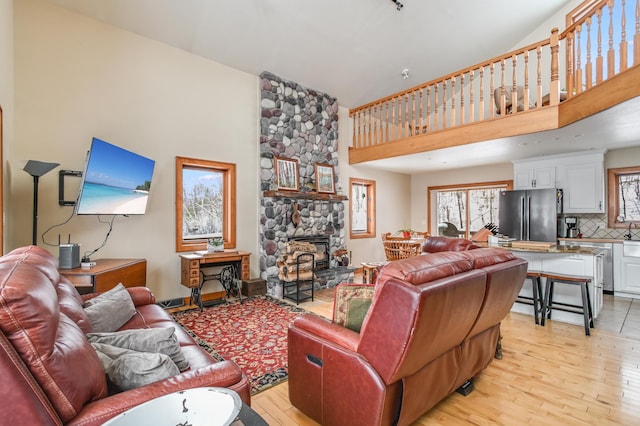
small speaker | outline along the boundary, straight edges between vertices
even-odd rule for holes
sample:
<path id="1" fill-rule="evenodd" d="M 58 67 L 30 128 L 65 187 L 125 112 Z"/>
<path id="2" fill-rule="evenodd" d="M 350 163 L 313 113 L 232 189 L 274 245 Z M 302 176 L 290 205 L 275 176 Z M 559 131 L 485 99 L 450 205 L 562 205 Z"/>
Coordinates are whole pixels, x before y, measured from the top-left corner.
<path id="1" fill-rule="evenodd" d="M 60 244 L 59 247 L 59 269 L 71 269 L 80 267 L 80 244 Z"/>

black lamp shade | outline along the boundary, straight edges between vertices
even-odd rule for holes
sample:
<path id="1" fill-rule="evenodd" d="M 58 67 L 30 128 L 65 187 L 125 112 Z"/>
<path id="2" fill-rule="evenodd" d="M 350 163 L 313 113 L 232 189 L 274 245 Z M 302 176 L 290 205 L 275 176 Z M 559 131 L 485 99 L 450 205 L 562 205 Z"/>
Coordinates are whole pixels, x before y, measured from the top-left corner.
<path id="1" fill-rule="evenodd" d="M 33 160 L 29 160 L 23 169 L 25 171 L 33 177 L 34 184 L 33 195 L 33 217 L 32 240 L 32 245 L 37 245 L 37 234 L 38 200 L 38 189 L 39 177 L 47 173 L 57 167 L 59 163 L 44 162 Z"/>

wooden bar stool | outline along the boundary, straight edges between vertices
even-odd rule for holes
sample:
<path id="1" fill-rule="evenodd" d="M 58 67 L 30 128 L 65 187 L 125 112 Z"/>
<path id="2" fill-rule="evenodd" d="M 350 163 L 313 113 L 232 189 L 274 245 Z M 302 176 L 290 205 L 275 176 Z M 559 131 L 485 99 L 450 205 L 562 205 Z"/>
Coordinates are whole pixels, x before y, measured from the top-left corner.
<path id="1" fill-rule="evenodd" d="M 546 318 L 551 319 L 551 313 L 553 309 L 582 314 L 584 318 L 585 335 L 590 336 L 590 328 L 594 328 L 593 317 L 590 298 L 588 285 L 591 281 L 591 277 L 548 273 L 542 273 L 541 276 L 546 278 L 545 294 L 544 298 L 541 323 L 544 327 Z M 553 301 L 553 290 L 556 283 L 560 284 L 577 285 L 581 287 L 582 302 L 581 306 Z"/>
<path id="2" fill-rule="evenodd" d="M 532 297 L 524 296 L 519 295 L 516 301 L 518 303 L 533 305 L 535 324 L 540 325 L 539 314 L 543 314 L 543 299 L 541 279 L 542 273 L 538 271 L 531 270 L 527 272 L 525 279 L 530 279 L 532 284 Z M 542 324 L 544 325 L 544 321 Z"/>

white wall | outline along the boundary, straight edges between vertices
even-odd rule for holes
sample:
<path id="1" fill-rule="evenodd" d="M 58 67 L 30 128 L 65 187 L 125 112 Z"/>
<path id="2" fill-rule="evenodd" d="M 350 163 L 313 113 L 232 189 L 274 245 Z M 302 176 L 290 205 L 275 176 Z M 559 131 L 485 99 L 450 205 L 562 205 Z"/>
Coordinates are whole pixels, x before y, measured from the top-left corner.
<path id="1" fill-rule="evenodd" d="M 376 236 L 372 238 L 349 239 L 350 221 L 349 202 L 345 202 L 346 247 L 352 252 L 352 265 L 358 267 L 362 262 L 373 261 L 382 261 L 386 259 L 380 235 L 387 232 L 395 232 L 411 223 L 411 179 L 409 175 L 381 171 L 360 164 L 350 165 L 348 161 L 348 148 L 352 145 L 353 125 L 346 108 L 339 108 L 339 151 L 341 184 L 346 195 L 350 196 L 349 178 L 358 178 L 376 181 Z"/>
<path id="2" fill-rule="evenodd" d="M 2 110 L 3 121 L 2 126 L 3 153 L 2 157 L 3 163 L 0 168 L 3 174 L 4 187 L 6 188 L 8 181 L 8 169 L 6 160 L 9 155 L 13 132 L 13 32 L 13 0 L 0 0 L 0 106 Z M 0 220 L 4 225 L 4 241 L 0 241 L 0 253 L 4 252 L 3 250 L 12 233 L 11 229 L 7 226 L 6 213 Z M 4 199 L 4 207 L 8 205 L 8 195 L 6 191 L 3 191 Z"/>
<path id="3" fill-rule="evenodd" d="M 113 231 L 107 243 L 93 258 L 146 258 L 148 262 L 148 285 L 160 300 L 189 295 L 188 290 L 180 285 L 179 257 L 175 250 L 175 156 L 181 156 L 237 163 L 237 248 L 252 252 L 252 277 L 258 276 L 258 78 L 188 53 L 35 0 L 22 0 L 15 3 L 15 140 L 11 141 L 8 158 L 10 179 L 7 210 L 8 228 L 14 231 L 8 242 L 8 249 L 31 243 L 32 178 L 21 170 L 28 159 L 61 163 L 60 169 L 83 170 L 86 153 L 94 136 L 153 159 L 156 163 L 147 215 L 134 217 L 117 217 Z M 47 237 L 47 242 L 57 244 L 57 234 L 71 234 L 72 241 L 82 243 L 82 252 L 97 248 L 105 238 L 106 227 L 93 216 L 73 216 L 67 224 L 53 230 Z M 40 178 L 39 231 L 63 222 L 71 216 L 72 208 L 58 206 L 58 169 Z M 67 178 L 66 198 L 76 198 L 78 182 Z M 57 247 L 40 244 L 57 255 Z M 9 8 L 6 0 L 2 0 L 0 7 Z M 0 97 L 4 83 L 0 79 Z"/>
<path id="4" fill-rule="evenodd" d="M 640 140 L 637 141 L 639 146 L 609 151 L 605 155 L 605 169 L 613 168 L 632 167 L 637 167 L 640 163 Z"/>

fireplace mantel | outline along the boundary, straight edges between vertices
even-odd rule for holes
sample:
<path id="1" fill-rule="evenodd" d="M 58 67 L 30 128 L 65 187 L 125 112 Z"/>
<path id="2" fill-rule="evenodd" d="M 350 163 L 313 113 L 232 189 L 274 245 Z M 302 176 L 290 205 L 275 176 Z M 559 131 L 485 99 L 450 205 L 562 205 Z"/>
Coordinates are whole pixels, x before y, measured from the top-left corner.
<path id="1" fill-rule="evenodd" d="M 332 201 L 343 201 L 348 200 L 348 197 L 344 195 L 330 194 L 310 192 L 282 191 L 263 191 L 263 198 L 269 198 L 302 199 L 309 200 Z"/>

